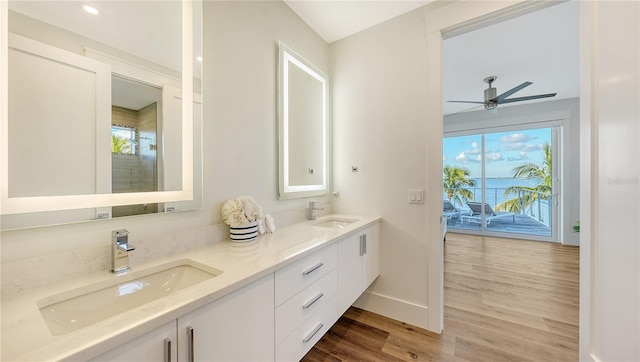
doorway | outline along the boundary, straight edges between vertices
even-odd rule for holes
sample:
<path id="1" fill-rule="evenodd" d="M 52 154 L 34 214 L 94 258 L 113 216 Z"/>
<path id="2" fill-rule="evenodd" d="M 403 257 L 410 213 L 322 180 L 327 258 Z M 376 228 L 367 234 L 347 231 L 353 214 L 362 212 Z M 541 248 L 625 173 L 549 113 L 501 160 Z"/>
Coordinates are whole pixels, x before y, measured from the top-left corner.
<path id="1" fill-rule="evenodd" d="M 544 241 L 558 241 L 559 184 L 554 181 L 560 179 L 558 163 L 552 160 L 560 160 L 558 139 L 561 127 L 548 127 L 528 129 L 517 128 L 507 131 L 486 130 L 480 131 L 446 133 L 443 142 L 443 212 L 448 230 L 468 234 L 506 237 Z"/>
<path id="2" fill-rule="evenodd" d="M 508 7 L 497 4 L 484 4 L 490 7 L 477 8 L 465 5 L 464 10 L 453 7 L 428 14 L 426 19 L 427 27 L 427 60 L 430 65 L 427 71 L 428 84 L 427 89 L 427 123 L 432 124 L 443 123 L 444 105 L 446 89 L 443 89 L 443 70 L 446 66 L 443 61 L 443 51 L 445 39 L 470 32 L 499 22 L 535 12 L 557 4 L 538 4 L 524 2 Z M 437 331 L 444 329 L 443 290 L 443 243 L 430 242 L 429 267 L 429 329 Z M 449 125 L 445 124 L 439 138 L 435 135 L 429 135 L 430 144 L 443 146 L 444 129 L 460 131 L 462 126 L 455 122 Z M 466 130 L 480 130 L 487 127 L 491 112 L 483 112 L 484 117 L 466 125 Z M 552 117 L 547 119 L 558 122 L 575 116 L 557 108 L 546 112 Z M 519 123 L 531 125 L 533 121 L 527 113 L 509 115 L 519 119 Z M 442 184 L 442 174 L 434 175 L 429 174 L 427 183 L 443 185 Z M 433 228 L 432 235 L 435 241 L 438 228 L 437 221 L 430 217 L 428 224 L 429 229 Z M 429 212 L 441 216 L 443 211 L 442 204 L 430 207 Z M 575 99 L 575 106 L 568 107 L 577 113 L 581 108 L 579 99 Z M 571 128 L 578 135 L 579 126 L 572 125 L 563 134 L 571 133 Z M 499 107 L 497 113 L 507 113 L 508 107 Z M 430 162 L 437 162 L 436 156 L 429 154 Z M 489 40 L 484 43 L 484 49 L 491 49 Z M 566 225 L 560 232 L 565 235 L 567 229 Z M 467 54 L 466 59 L 474 59 L 472 54 Z M 511 89 L 514 85 L 505 85 L 504 89 Z M 566 213 L 563 209 L 558 212 L 563 217 Z M 442 163 L 443 154 L 439 153 L 438 157 Z M 576 165 L 579 153 L 573 161 Z M 479 77 L 489 76 L 494 74 L 485 74 Z M 516 81 L 522 82 L 526 80 L 521 78 Z M 505 116 L 502 120 L 507 120 L 510 116 Z M 439 227 L 443 227 L 441 218 Z M 441 196 L 443 192 L 442 185 L 440 190 Z M 563 143 L 564 148 L 569 143 Z M 501 123 L 492 125 L 506 125 Z"/>

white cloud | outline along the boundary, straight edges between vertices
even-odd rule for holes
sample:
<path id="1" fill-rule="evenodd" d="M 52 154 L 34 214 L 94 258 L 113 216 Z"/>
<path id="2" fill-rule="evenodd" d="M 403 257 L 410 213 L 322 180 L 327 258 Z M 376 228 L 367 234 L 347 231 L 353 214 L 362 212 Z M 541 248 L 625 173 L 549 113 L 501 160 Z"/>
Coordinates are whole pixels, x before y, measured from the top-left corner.
<path id="1" fill-rule="evenodd" d="M 518 151 L 529 152 L 541 150 L 544 146 L 541 144 L 531 144 L 520 142 L 518 143 L 513 143 L 504 145 L 504 149 L 510 151 Z"/>
<path id="2" fill-rule="evenodd" d="M 528 156 L 526 152 L 524 151 L 520 151 L 519 154 L 519 156 L 511 156 L 506 158 L 507 161 L 519 161 L 523 160 L 528 159 Z"/>
<path id="3" fill-rule="evenodd" d="M 462 152 L 454 159 L 459 162 L 466 163 L 470 161 L 468 157 L 465 154 L 465 152 Z"/>
<path id="4" fill-rule="evenodd" d="M 503 159 L 502 154 L 498 152 L 487 152 L 486 154 L 486 158 L 487 162 L 504 160 Z"/>
<path id="5" fill-rule="evenodd" d="M 507 136 L 505 136 L 501 137 L 501 142 L 506 143 L 518 143 L 527 142 L 536 138 L 537 137 L 532 137 L 523 133 L 514 133 Z"/>

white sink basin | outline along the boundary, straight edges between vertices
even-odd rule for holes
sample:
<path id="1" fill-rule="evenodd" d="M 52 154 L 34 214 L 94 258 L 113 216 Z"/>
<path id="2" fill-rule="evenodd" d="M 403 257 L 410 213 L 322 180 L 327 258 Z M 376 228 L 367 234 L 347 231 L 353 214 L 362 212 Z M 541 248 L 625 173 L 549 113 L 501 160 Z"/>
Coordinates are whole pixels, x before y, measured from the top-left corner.
<path id="1" fill-rule="evenodd" d="M 350 219 L 336 218 L 328 218 L 330 219 L 325 219 L 313 225 L 317 226 L 329 228 L 343 228 L 357 221 L 357 220 Z"/>
<path id="2" fill-rule="evenodd" d="M 220 275 L 221 271 L 190 260 L 180 260 L 137 272 L 132 272 L 97 283 L 42 299 L 38 303 L 39 310 L 50 331 L 54 335 L 60 335 L 74 331 L 150 302 L 164 297 Z"/>

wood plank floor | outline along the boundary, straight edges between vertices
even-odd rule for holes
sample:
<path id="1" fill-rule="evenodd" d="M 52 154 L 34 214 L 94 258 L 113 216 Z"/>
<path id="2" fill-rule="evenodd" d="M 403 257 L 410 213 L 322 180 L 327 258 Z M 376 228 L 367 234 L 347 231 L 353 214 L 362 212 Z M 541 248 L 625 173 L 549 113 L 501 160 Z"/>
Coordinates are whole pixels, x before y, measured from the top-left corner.
<path id="1" fill-rule="evenodd" d="M 354 307 L 350 308 L 310 351 L 302 361 L 558 361 L 578 361 L 579 255 L 579 248 L 550 243 L 448 233 L 445 245 L 445 310 L 445 328 L 443 334 L 437 334 Z"/>

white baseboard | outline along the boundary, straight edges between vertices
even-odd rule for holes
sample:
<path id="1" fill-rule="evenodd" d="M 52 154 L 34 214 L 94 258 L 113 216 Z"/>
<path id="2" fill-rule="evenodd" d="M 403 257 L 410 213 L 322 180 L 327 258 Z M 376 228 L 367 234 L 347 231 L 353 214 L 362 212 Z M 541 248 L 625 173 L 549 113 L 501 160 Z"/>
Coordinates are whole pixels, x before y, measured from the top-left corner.
<path id="1" fill-rule="evenodd" d="M 428 307 L 373 292 L 365 291 L 356 301 L 353 306 L 403 322 L 429 330 L 429 326 Z"/>

